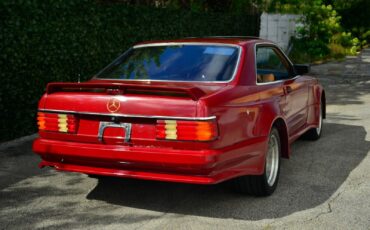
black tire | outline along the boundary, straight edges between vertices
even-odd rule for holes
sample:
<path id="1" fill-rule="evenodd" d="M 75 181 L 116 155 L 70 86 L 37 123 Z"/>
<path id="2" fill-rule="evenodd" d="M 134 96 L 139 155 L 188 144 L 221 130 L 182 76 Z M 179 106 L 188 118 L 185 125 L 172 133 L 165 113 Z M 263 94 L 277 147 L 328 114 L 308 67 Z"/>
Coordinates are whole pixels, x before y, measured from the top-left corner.
<path id="1" fill-rule="evenodd" d="M 105 177 L 104 176 L 95 174 L 88 174 L 87 173 L 88 177 L 96 179 L 100 179 Z"/>
<path id="2" fill-rule="evenodd" d="M 321 137 L 323 128 L 323 102 L 322 104 L 321 102 L 320 107 L 319 127 L 315 128 L 313 128 L 307 131 L 304 135 L 304 139 L 309 140 L 315 141 L 319 139 Z"/>
<path id="3" fill-rule="evenodd" d="M 269 136 L 269 146 L 266 154 L 264 174 L 255 176 L 244 176 L 234 179 L 233 184 L 235 190 L 240 193 L 249 195 L 258 196 L 268 196 L 272 194 L 275 190 L 277 186 L 279 177 L 281 160 L 280 161 L 281 151 L 281 146 L 279 133 L 277 129 L 273 128 Z M 267 156 L 269 153 L 270 143 L 273 138 L 273 135 L 276 139 L 277 143 L 277 155 L 278 153 L 277 160 L 277 169 L 275 165 L 276 172 L 276 176 L 273 182 L 269 181 L 268 176 L 267 167 L 266 168 L 267 162 Z"/>

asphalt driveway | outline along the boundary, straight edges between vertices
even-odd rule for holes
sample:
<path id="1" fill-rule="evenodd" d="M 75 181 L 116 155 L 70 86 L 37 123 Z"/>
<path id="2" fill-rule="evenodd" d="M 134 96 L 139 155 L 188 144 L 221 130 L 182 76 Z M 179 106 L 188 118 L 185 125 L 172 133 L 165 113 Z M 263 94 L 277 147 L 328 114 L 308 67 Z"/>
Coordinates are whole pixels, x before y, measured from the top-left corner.
<path id="1" fill-rule="evenodd" d="M 256 198 L 233 193 L 229 188 L 227 183 L 211 186 L 205 186 L 109 178 L 98 180 L 81 174 L 56 172 L 51 169 L 38 169 L 39 158 L 31 152 L 32 138 L 0 145 L 0 229 L 74 228 L 151 229 L 272 229 L 276 228 L 307 229 L 317 228 L 322 229 L 330 228 L 343 229 L 370 229 L 370 71 L 366 72 L 370 65 L 370 52 L 365 51 L 353 64 L 351 59 L 341 63 L 331 63 L 340 66 L 360 64 L 364 68 L 365 74 L 351 73 L 343 77 L 340 73 L 331 73 L 324 65 L 313 67 L 313 73 L 322 74 L 320 80 L 326 86 L 328 104 L 327 109 L 327 117 L 322 138 L 315 142 L 300 140 L 293 144 L 293 154 L 291 159 L 283 161 L 279 186 L 272 196 L 265 198 Z"/>

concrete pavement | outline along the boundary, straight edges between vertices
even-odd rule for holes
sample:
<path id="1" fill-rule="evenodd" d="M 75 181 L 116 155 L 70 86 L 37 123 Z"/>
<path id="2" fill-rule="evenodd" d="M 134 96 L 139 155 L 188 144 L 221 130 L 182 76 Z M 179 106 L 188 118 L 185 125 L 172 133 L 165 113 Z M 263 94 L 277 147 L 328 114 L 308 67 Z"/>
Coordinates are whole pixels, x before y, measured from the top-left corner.
<path id="1" fill-rule="evenodd" d="M 366 74 L 342 76 L 343 71 L 334 75 L 320 66 L 314 66 L 313 74 L 321 74 L 320 81 L 326 86 L 328 105 L 323 137 L 315 142 L 299 140 L 293 144 L 293 154 L 291 159 L 283 161 L 279 186 L 272 196 L 265 198 L 259 198 L 244 196 L 231 192 L 227 184 L 205 186 L 109 178 L 98 180 L 81 174 L 56 172 L 50 169 L 37 169 L 39 159 L 31 151 L 32 140 L 25 140 L 11 144 L 0 146 L 0 229 L 79 228 L 100 229 L 104 228 L 111 229 L 314 229 L 370 229 L 370 78 Z M 356 61 L 365 69 L 370 65 L 370 52 L 365 51 Z M 336 65 L 341 66 L 348 64 L 349 60 L 339 63 L 330 63 L 331 68 Z"/>

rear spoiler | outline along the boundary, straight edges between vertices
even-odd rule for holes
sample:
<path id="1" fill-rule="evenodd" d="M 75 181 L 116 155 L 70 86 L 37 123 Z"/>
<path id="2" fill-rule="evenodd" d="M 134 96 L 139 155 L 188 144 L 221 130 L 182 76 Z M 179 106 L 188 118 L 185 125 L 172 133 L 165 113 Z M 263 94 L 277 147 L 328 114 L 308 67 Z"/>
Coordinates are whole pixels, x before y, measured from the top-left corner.
<path id="1" fill-rule="evenodd" d="M 50 83 L 47 85 L 46 92 L 47 94 L 51 94 L 56 92 L 81 91 L 97 91 L 116 92 L 112 94 L 123 94 L 134 91 L 139 92 L 143 92 L 147 94 L 153 93 L 154 94 L 163 93 L 167 93 L 177 95 L 185 95 L 196 101 L 197 100 L 207 94 L 199 88 L 195 87 L 187 87 L 165 86 L 139 85 L 134 84 L 116 83 L 62 83 Z"/>

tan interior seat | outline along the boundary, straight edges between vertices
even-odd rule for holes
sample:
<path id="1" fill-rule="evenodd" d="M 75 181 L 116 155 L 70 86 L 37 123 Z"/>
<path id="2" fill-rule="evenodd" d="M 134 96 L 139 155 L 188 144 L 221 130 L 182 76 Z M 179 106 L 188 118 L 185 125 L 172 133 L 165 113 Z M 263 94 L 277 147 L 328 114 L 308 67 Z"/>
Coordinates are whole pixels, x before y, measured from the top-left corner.
<path id="1" fill-rule="evenodd" d="M 262 75 L 262 81 L 265 82 L 270 82 L 275 81 L 275 77 L 274 74 L 270 73 L 271 74 L 266 74 Z"/>
<path id="2" fill-rule="evenodd" d="M 274 74 L 270 73 L 271 74 L 257 74 L 257 82 L 259 83 L 263 83 L 275 81 L 275 78 Z"/>

